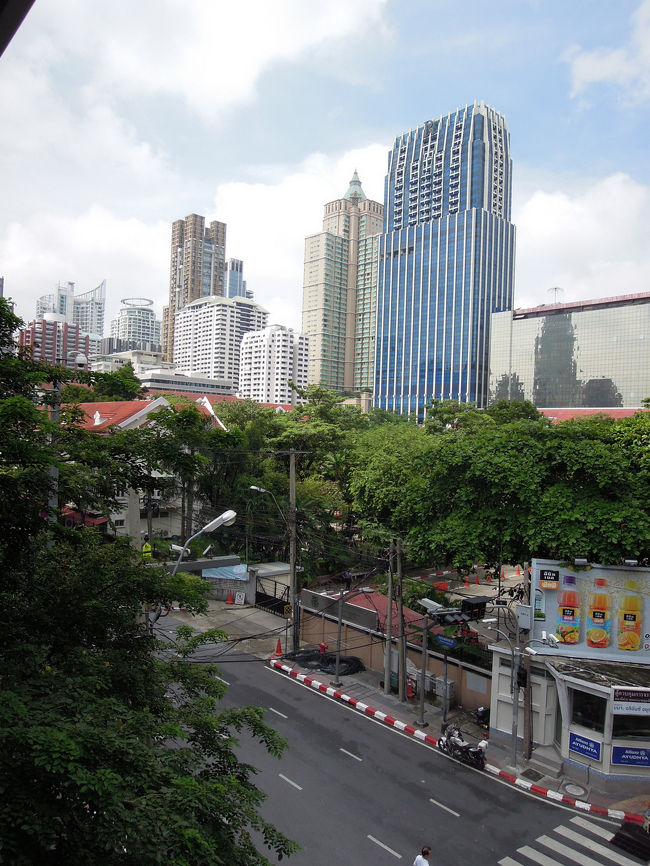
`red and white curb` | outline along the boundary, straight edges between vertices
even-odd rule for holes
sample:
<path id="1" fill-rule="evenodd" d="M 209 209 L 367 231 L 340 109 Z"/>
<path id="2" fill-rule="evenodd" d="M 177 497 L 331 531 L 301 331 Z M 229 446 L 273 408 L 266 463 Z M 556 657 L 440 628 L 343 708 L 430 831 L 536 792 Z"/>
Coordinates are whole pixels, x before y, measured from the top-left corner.
<path id="1" fill-rule="evenodd" d="M 377 710 L 337 689 L 298 671 L 278 660 L 272 658 L 267 661 L 270 667 L 329 697 L 347 704 L 359 712 L 433 747 L 437 746 L 437 739 L 381 711 Z M 493 765 L 488 764 L 485 769 L 489 773 L 525 791 L 586 812 L 618 820 L 639 824 L 643 824 L 644 820 L 643 816 L 618 810 L 601 807 L 543 787 L 511 774 Z"/>

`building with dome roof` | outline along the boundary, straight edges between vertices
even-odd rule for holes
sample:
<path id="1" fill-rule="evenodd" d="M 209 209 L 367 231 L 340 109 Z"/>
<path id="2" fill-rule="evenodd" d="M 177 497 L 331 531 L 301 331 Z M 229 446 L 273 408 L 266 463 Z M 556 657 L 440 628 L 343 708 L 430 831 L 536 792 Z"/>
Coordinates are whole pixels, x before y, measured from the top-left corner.
<path id="1" fill-rule="evenodd" d="M 383 204 L 366 198 L 356 169 L 344 196 L 325 205 L 322 232 L 306 237 L 305 244 L 302 324 L 302 332 L 309 337 L 309 361 L 308 378 L 310 384 L 320 384 L 340 392 L 350 392 L 373 387 L 375 339 L 375 295 L 377 278 L 378 240 L 383 228 Z"/>

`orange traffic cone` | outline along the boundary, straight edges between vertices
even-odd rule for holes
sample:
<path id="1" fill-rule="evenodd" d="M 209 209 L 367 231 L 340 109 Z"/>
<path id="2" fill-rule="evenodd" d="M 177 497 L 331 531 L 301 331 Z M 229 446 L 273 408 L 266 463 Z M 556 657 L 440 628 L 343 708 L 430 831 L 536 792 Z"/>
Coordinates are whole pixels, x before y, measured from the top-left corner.
<path id="1" fill-rule="evenodd" d="M 505 577 L 505 572 L 503 567 L 502 566 L 501 573 L 501 579 L 502 581 Z"/>
<path id="2" fill-rule="evenodd" d="M 467 575 L 465 578 L 465 587 L 469 587 L 469 578 Z"/>
<path id="3" fill-rule="evenodd" d="M 516 567 L 516 576 L 521 576 L 521 572 L 520 567 L 518 564 Z"/>
<path id="4" fill-rule="evenodd" d="M 271 658 L 278 658 L 282 656 L 283 654 L 281 644 L 281 639 L 278 637 L 276 648 L 274 652 L 271 656 Z"/>
<path id="5" fill-rule="evenodd" d="M 233 605 L 234 603 L 233 595 L 231 590 L 229 590 L 226 602 L 227 605 Z"/>

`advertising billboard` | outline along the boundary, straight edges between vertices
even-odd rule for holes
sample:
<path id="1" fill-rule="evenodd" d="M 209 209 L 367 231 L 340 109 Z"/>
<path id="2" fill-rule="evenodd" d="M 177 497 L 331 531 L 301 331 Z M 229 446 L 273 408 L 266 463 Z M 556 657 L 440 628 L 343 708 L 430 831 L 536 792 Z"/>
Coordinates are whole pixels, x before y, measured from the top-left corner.
<path id="1" fill-rule="evenodd" d="M 576 657 L 646 664 L 650 663 L 650 568 L 591 565 L 580 567 L 549 560 L 533 559 L 531 567 L 531 602 L 534 612 L 532 637 L 539 640 L 543 631 L 556 635 L 559 641 L 558 649 L 548 651 Z M 535 645 L 536 650 L 544 652 L 546 647 Z"/>

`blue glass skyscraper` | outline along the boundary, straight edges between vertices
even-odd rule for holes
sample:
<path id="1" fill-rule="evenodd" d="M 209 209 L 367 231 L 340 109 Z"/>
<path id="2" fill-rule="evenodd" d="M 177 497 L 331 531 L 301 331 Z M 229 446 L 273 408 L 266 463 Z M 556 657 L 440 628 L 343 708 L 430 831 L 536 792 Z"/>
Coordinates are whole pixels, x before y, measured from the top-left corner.
<path id="1" fill-rule="evenodd" d="M 510 221 L 512 168 L 509 150 L 509 134 L 504 116 L 480 101 L 424 124 L 398 137 L 390 153 L 385 184 L 384 232 L 380 238 L 377 313 L 374 402 L 377 407 L 423 418 L 432 399 L 452 399 L 484 406 L 488 403 L 490 313 L 512 309 L 515 238 L 515 228 Z"/>

